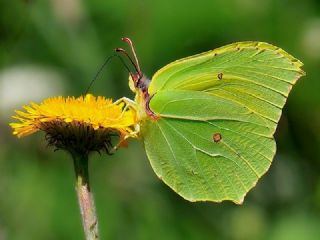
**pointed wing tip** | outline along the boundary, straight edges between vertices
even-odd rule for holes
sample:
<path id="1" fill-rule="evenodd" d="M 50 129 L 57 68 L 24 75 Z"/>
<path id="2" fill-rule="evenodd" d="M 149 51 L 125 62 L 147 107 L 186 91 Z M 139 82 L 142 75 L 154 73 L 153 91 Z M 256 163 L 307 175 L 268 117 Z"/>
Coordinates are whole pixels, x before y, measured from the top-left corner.
<path id="1" fill-rule="evenodd" d="M 294 82 L 294 83 L 300 78 L 304 76 L 306 76 L 306 72 L 301 68 L 304 66 L 303 62 L 298 59 L 294 57 L 290 54 L 281 48 L 266 42 L 252 41 L 248 41 L 246 42 L 240 42 L 232 44 L 229 45 L 233 45 L 235 44 L 237 45 L 233 47 L 243 48 L 250 47 L 254 47 L 260 50 L 269 50 L 274 51 L 281 55 L 284 59 L 285 58 L 292 63 L 291 64 L 296 68 L 294 70 L 299 74 L 297 78 Z"/>

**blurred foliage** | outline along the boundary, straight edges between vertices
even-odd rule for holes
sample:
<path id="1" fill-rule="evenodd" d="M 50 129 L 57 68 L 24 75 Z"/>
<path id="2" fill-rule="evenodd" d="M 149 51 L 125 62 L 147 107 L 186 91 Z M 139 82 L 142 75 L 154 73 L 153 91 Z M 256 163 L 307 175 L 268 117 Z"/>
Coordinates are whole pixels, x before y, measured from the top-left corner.
<path id="1" fill-rule="evenodd" d="M 157 179 L 150 166 L 140 143 L 130 142 L 128 149 L 123 149 L 113 156 L 93 155 L 90 168 L 92 187 L 96 198 L 100 223 L 101 239 L 186 239 L 229 239 L 240 240 L 261 239 L 290 240 L 299 239 L 310 240 L 319 239 L 320 233 L 320 153 L 319 149 L 320 143 L 320 2 L 316 0 L 212 0 L 156 1 L 120 0 L 116 1 L 52 0 L 48 1 L 32 0 L 0 0 L 0 204 L 0 239 L 48 239 L 83 239 L 83 234 L 73 184 L 74 179 L 72 163 L 65 152 L 56 152 L 46 147 L 42 133 L 20 140 L 13 137 L 7 124 L 14 109 L 26 103 L 26 99 L 38 101 L 51 95 L 82 95 L 105 58 L 112 54 L 114 48 L 125 46 L 119 39 L 123 36 L 130 36 L 135 43 L 143 71 L 149 76 L 162 66 L 174 60 L 236 41 L 251 40 L 265 41 L 281 47 L 304 62 L 307 75 L 294 88 L 286 106 L 276 134 L 278 152 L 270 170 L 249 194 L 241 207 L 228 202 L 220 204 L 206 203 L 190 203 L 183 200 Z M 127 71 L 117 60 L 113 60 L 103 71 L 91 90 L 94 94 L 117 98 L 123 96 L 133 96 L 127 85 Z"/>

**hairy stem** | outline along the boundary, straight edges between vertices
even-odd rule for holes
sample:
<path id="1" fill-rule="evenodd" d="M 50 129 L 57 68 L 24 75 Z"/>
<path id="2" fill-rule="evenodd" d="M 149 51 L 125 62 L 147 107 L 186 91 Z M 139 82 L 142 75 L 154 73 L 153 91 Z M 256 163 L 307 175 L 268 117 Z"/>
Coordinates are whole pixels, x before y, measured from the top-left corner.
<path id="1" fill-rule="evenodd" d="M 83 226 L 86 238 L 86 240 L 99 240 L 98 229 L 98 223 L 93 196 L 90 190 L 89 180 L 88 167 L 88 155 L 72 154 L 74 162 L 74 166 L 76 177 L 76 190 L 78 198 Z"/>

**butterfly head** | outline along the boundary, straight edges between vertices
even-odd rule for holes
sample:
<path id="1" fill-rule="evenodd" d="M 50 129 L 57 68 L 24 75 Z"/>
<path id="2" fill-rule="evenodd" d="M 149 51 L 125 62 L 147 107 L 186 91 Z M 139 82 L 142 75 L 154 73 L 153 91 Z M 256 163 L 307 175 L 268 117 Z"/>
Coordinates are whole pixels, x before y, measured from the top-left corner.
<path id="1" fill-rule="evenodd" d="M 142 110 L 140 114 L 141 116 L 145 116 L 154 119 L 158 119 L 158 116 L 150 109 L 149 105 L 150 99 L 153 97 L 149 95 L 148 90 L 151 80 L 146 77 L 142 72 L 140 68 L 138 60 L 132 41 L 128 38 L 122 38 L 122 41 L 126 42 L 129 46 L 130 47 L 133 58 L 130 57 L 130 56 L 124 49 L 120 48 L 115 49 L 117 53 L 118 52 L 126 56 L 134 67 L 135 71 L 133 72 L 129 70 L 129 86 L 132 91 L 136 94 L 135 100 L 139 105 L 143 106 Z"/>

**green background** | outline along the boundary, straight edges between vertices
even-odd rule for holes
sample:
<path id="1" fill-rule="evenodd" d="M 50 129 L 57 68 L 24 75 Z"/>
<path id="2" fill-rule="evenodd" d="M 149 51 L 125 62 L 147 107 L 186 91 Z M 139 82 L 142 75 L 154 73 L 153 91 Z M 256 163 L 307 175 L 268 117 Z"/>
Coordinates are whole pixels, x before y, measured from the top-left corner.
<path id="1" fill-rule="evenodd" d="M 8 123 L 14 110 L 31 101 L 40 101 L 46 97 L 58 95 L 82 95 L 105 58 L 112 54 L 114 48 L 126 46 L 119 39 L 124 36 L 131 37 L 135 44 L 143 72 L 148 76 L 171 61 L 237 41 L 251 40 L 266 41 L 282 48 L 304 62 L 307 76 L 302 78 L 293 89 L 283 112 L 276 135 L 278 151 L 269 171 L 248 195 L 243 205 L 239 206 L 229 202 L 219 204 L 209 203 L 190 203 L 182 199 L 161 182 L 153 172 L 143 150 L 142 144 L 136 141 L 130 141 L 128 149 L 122 149 L 112 156 L 95 154 L 90 161 L 91 184 L 96 199 L 101 235 L 101 239 L 169 239 L 232 239 L 239 240 L 262 239 L 289 240 L 300 239 L 320 239 L 320 149 L 320 2 L 316 0 L 258 0 L 135 1 L 63 0 L 19 0 L 10 1 L 0 0 L 0 239 L 53 239 L 83 239 L 80 217 L 74 187 L 74 174 L 71 160 L 66 153 L 47 148 L 43 134 L 39 133 L 19 140 L 12 136 Z M 133 97 L 127 85 L 127 71 L 115 58 L 104 70 L 90 91 L 94 94 L 115 98 L 124 96 Z"/>

